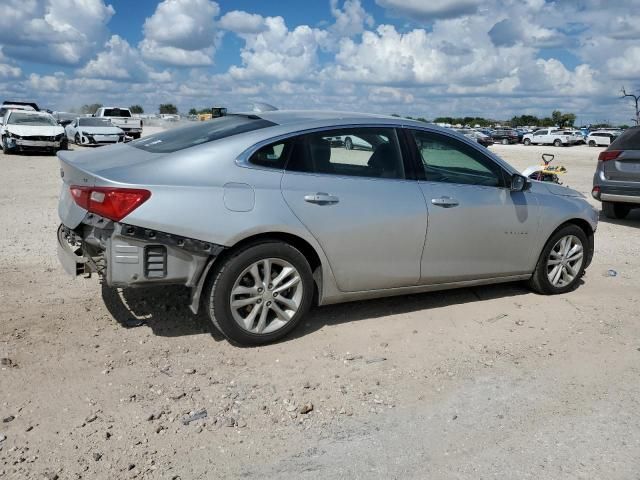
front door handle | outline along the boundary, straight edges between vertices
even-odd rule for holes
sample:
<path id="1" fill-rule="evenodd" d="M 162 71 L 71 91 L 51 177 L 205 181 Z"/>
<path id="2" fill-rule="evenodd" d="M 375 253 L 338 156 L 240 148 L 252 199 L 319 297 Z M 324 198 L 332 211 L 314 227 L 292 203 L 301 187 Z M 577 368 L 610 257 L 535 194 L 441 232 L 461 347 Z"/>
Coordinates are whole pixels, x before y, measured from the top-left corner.
<path id="1" fill-rule="evenodd" d="M 445 196 L 442 197 L 431 199 L 431 203 L 436 206 L 439 206 L 445 208 L 450 208 L 455 207 L 459 205 L 459 202 L 455 199 Z"/>
<path id="2" fill-rule="evenodd" d="M 339 202 L 339 197 L 331 195 L 323 192 L 319 192 L 314 194 L 305 195 L 304 200 L 307 202 L 320 205 L 328 205 L 335 204 Z"/>

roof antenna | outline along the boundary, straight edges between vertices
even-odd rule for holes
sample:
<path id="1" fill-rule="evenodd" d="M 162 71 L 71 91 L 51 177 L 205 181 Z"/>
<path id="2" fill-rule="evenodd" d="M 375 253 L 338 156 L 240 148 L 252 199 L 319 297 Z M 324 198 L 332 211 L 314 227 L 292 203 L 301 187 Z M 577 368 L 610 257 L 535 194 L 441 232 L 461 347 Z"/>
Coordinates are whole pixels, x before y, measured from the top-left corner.
<path id="1" fill-rule="evenodd" d="M 274 111 L 278 110 L 278 108 L 272 105 L 265 103 L 260 102 L 256 102 L 251 105 L 253 106 L 252 111 L 256 113 L 261 113 L 270 111 Z"/>

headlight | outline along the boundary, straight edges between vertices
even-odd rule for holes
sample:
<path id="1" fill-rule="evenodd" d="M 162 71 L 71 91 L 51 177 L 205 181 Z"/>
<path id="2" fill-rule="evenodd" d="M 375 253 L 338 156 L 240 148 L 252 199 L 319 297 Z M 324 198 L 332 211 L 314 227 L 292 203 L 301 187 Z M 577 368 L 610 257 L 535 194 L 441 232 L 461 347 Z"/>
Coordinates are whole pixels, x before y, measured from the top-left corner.
<path id="1" fill-rule="evenodd" d="M 9 131 L 7 132 L 9 137 L 10 138 L 19 139 L 23 138 L 21 136 L 16 134 Z"/>

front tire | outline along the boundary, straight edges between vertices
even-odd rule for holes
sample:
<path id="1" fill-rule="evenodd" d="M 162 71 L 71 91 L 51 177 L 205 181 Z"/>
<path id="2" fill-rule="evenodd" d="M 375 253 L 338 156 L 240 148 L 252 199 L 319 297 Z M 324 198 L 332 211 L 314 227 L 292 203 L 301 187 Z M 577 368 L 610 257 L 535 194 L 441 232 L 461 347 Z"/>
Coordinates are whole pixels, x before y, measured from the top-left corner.
<path id="1" fill-rule="evenodd" d="M 588 145 L 591 147 L 596 147 L 597 145 L 595 141 L 594 140 L 590 140 L 592 141 L 589 141 Z"/>
<path id="2" fill-rule="evenodd" d="M 569 224 L 556 231 L 549 239 L 543 249 L 533 274 L 529 282 L 530 288 L 540 294 L 550 295 L 566 293 L 576 289 L 586 267 L 588 242 L 585 232 L 576 225 Z"/>
<path id="3" fill-rule="evenodd" d="M 503 144 L 501 145 L 509 145 L 509 140 L 507 138 L 503 138 L 505 139 L 502 139 L 501 143 Z"/>
<path id="4" fill-rule="evenodd" d="M 353 143 L 350 137 L 347 137 L 344 142 L 344 146 L 346 150 L 352 150 L 353 148 Z"/>
<path id="5" fill-rule="evenodd" d="M 523 142 L 525 146 L 530 146 L 531 144 L 531 140 L 529 138 L 525 138 Z"/>
<path id="6" fill-rule="evenodd" d="M 555 141 L 554 139 L 553 145 L 556 147 L 561 147 L 562 145 L 562 141 L 560 139 L 556 139 Z"/>
<path id="7" fill-rule="evenodd" d="M 623 204 L 611 202 L 602 202 L 602 210 L 604 214 L 607 218 L 614 219 L 623 219 L 627 217 L 630 212 L 631 208 L 628 206 Z"/>
<path id="8" fill-rule="evenodd" d="M 309 310 L 314 294 L 314 284 L 311 269 L 305 257 L 294 246 L 281 242 L 270 241 L 250 245 L 234 253 L 223 261 L 212 273 L 205 292 L 206 310 L 214 326 L 231 342 L 243 346 L 255 346 L 271 343 L 284 337 L 293 330 Z"/>
<path id="9" fill-rule="evenodd" d="M 80 136 L 77 132 L 74 138 L 74 141 L 76 145 L 81 145 L 81 141 Z"/>
<path id="10" fill-rule="evenodd" d="M 1 141 L 2 145 L 2 150 L 5 155 L 10 155 L 14 152 L 7 146 L 7 141 L 5 137 L 2 137 Z"/>

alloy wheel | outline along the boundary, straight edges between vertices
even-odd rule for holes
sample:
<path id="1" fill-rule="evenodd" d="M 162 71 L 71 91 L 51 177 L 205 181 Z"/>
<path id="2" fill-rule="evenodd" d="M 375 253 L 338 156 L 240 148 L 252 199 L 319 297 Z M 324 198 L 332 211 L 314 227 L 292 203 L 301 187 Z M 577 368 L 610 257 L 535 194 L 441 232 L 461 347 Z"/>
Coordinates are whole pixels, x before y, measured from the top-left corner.
<path id="1" fill-rule="evenodd" d="M 547 274 L 549 281 L 554 287 L 561 288 L 573 282 L 580 271 L 584 257 L 584 249 L 582 243 L 579 238 L 574 235 L 568 235 L 559 239 L 550 251 L 547 261 Z"/>
<path id="2" fill-rule="evenodd" d="M 294 266 L 285 260 L 277 258 L 266 258 L 254 262 L 241 273 L 236 280 L 231 291 L 230 300 L 231 313 L 237 324 L 246 331 L 257 334 L 265 334 L 273 332 L 285 326 L 295 315 L 301 306 L 303 295 L 303 286 L 300 274 Z"/>

